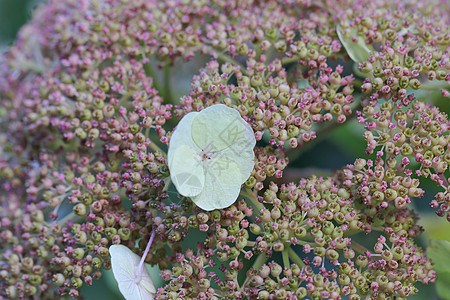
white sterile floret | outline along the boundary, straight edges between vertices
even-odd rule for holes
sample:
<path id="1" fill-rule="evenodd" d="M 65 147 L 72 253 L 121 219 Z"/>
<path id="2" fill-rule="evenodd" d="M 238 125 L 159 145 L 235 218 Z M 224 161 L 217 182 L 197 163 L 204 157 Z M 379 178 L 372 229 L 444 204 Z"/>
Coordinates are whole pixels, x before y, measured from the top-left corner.
<path id="1" fill-rule="evenodd" d="M 254 167 L 254 148 L 256 141 L 253 131 L 247 122 L 243 120 L 237 110 L 218 103 L 199 112 L 192 112 L 183 117 L 172 135 L 169 145 L 168 156 L 168 164 L 172 181 L 180 194 L 191 198 L 195 204 L 204 210 L 210 211 L 227 207 L 235 202 L 240 192 L 241 186 L 249 177 Z"/>
<path id="2" fill-rule="evenodd" d="M 147 264 L 143 267 L 139 268 L 141 258 L 124 245 L 112 245 L 109 249 L 111 260 L 112 270 L 115 278 L 118 283 L 119 289 L 120 291 L 127 300 L 153 300 L 156 290 L 147 268 Z"/>

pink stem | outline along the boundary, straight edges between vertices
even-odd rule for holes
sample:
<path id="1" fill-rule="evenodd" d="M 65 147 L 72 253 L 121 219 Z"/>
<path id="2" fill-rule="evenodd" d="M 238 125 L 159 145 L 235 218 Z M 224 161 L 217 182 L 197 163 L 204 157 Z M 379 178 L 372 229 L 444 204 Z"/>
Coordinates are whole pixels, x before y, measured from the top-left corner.
<path id="1" fill-rule="evenodd" d="M 443 185 L 446 187 L 450 186 L 449 185 L 449 181 L 448 183 L 447 179 L 443 173 L 439 175 L 440 179 L 443 181 Z"/>
<path id="2" fill-rule="evenodd" d="M 155 236 L 155 230 L 153 230 L 150 238 L 145 250 L 138 267 L 138 277 L 140 277 L 141 276 L 144 263 L 149 251 L 152 244 L 153 240 Z"/>

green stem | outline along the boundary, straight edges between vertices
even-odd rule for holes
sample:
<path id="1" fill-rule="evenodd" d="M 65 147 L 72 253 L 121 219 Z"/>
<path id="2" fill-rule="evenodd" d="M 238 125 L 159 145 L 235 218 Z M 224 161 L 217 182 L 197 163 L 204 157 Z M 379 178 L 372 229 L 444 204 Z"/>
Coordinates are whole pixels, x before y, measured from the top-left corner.
<path id="1" fill-rule="evenodd" d="M 253 247 L 257 244 L 255 242 L 251 241 L 247 241 L 246 247 Z"/>
<path id="2" fill-rule="evenodd" d="M 45 67 L 33 62 L 34 61 L 28 60 L 23 60 L 23 62 L 19 62 L 18 66 L 15 68 L 20 69 L 27 69 L 32 71 L 35 73 L 40 74 L 44 73 L 45 69 Z"/>
<path id="3" fill-rule="evenodd" d="M 66 222 L 70 220 L 74 222 L 75 224 L 78 220 L 76 219 L 82 219 L 81 217 L 77 215 L 72 211 L 72 212 L 66 215 L 63 219 L 54 221 L 55 222 L 59 223 L 60 225 L 64 225 Z"/>
<path id="4" fill-rule="evenodd" d="M 262 265 L 266 262 L 267 258 L 266 259 L 265 253 L 260 253 L 254 262 L 252 266 L 253 269 L 256 270 L 260 269 Z M 247 285 L 246 284 L 250 278 L 251 277 L 247 276 L 244 282 L 241 287 L 242 288 L 243 288 Z"/>
<path id="5" fill-rule="evenodd" d="M 354 241 L 352 241 L 350 245 L 352 248 L 353 249 L 357 251 L 359 253 L 364 253 L 368 251 L 369 250 L 360 244 Z"/>
<path id="6" fill-rule="evenodd" d="M 289 256 L 288 252 L 290 248 L 291 247 L 287 244 L 286 243 L 285 248 L 282 252 L 282 256 L 283 264 L 285 268 L 289 268 L 290 266 L 289 260 Z"/>
<path id="7" fill-rule="evenodd" d="M 119 103 L 125 105 L 129 102 L 129 98 L 135 93 L 134 91 L 130 91 L 122 95 L 121 99 L 120 99 Z"/>
<path id="8" fill-rule="evenodd" d="M 293 56 L 295 57 L 287 58 L 283 58 L 281 61 L 283 66 L 284 65 L 289 64 L 295 62 L 297 62 L 300 58 L 297 56 Z"/>
<path id="9" fill-rule="evenodd" d="M 287 184 L 294 181 L 298 180 L 298 178 L 308 178 L 314 175 L 318 177 L 328 177 L 332 175 L 332 170 L 330 169 L 323 169 L 311 167 L 303 168 L 295 168 L 291 167 L 293 168 L 288 168 L 283 171 L 283 177 L 274 179 L 274 182 L 280 185 L 283 184 Z"/>
<path id="10" fill-rule="evenodd" d="M 153 68 L 150 63 L 148 63 L 143 66 L 144 68 L 144 70 L 147 76 L 151 77 L 153 81 L 153 84 L 154 88 L 160 92 L 161 92 L 161 86 L 159 81 L 158 81 L 156 73 L 155 73 Z"/>
<path id="11" fill-rule="evenodd" d="M 246 75 L 248 75 L 248 74 L 245 68 L 239 63 L 231 57 L 229 55 L 222 53 L 221 52 L 218 56 L 218 60 L 222 62 L 228 62 L 233 65 L 239 65 L 240 67 L 241 72 Z"/>
<path id="12" fill-rule="evenodd" d="M 53 210 L 52 212 L 57 214 L 59 209 L 68 195 L 69 194 L 64 194 L 59 196 L 56 198 L 60 199 L 59 203 L 58 204 Z M 70 188 L 66 190 L 66 193 L 69 189 L 70 190 Z M 74 186 L 70 185 L 68 186 L 72 187 Z"/>
<path id="13" fill-rule="evenodd" d="M 241 192 L 241 196 L 242 195 L 248 198 L 256 209 L 259 211 L 264 208 L 264 205 L 257 200 L 256 193 L 249 190 L 250 189 L 245 188 L 244 191 Z"/>
<path id="14" fill-rule="evenodd" d="M 380 226 L 372 226 L 372 230 L 379 231 L 380 232 L 384 232 L 384 228 Z"/>
<path id="15" fill-rule="evenodd" d="M 267 259 L 265 253 L 260 253 L 253 264 L 252 268 L 256 270 L 260 268 L 266 261 Z"/>
<path id="16" fill-rule="evenodd" d="M 164 85 L 163 98 L 164 98 L 166 103 L 176 104 L 173 101 L 172 97 L 172 93 L 170 80 L 171 74 L 171 68 L 170 63 L 166 63 L 163 70 L 164 78 Z"/>
<path id="17" fill-rule="evenodd" d="M 312 246 L 310 247 L 315 247 L 318 245 L 313 241 L 309 241 L 303 240 L 301 241 L 297 241 L 297 243 L 295 244 L 300 245 L 306 245 L 308 244 Z"/>
<path id="18" fill-rule="evenodd" d="M 304 264 L 300 257 L 295 252 L 290 246 L 288 249 L 288 252 L 289 258 L 301 268 L 305 267 L 304 266 Z"/>
<path id="19" fill-rule="evenodd" d="M 149 147 L 155 152 L 159 152 L 163 154 L 165 157 L 166 155 L 166 153 L 160 148 L 149 138 L 150 144 L 149 142 Z"/>
<path id="20" fill-rule="evenodd" d="M 171 182 L 171 178 L 170 176 L 168 177 L 164 180 L 165 186 L 164 184 L 163 192 L 165 192 L 169 189 Z"/>
<path id="21" fill-rule="evenodd" d="M 361 232 L 361 230 L 354 229 L 350 229 L 344 233 L 343 237 L 349 237 L 353 235 Z"/>
<path id="22" fill-rule="evenodd" d="M 363 83 L 363 81 L 359 79 L 355 79 L 353 83 L 353 85 L 359 88 L 361 88 L 361 87 Z"/>

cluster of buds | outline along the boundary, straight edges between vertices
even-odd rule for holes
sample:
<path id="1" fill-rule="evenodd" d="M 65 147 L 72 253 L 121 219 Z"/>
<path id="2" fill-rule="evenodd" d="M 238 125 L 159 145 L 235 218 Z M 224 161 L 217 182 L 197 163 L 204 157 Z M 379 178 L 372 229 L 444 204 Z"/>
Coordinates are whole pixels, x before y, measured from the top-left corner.
<path id="1" fill-rule="evenodd" d="M 343 299 L 408 297 L 417 293 L 416 283 L 435 282 L 434 266 L 414 240 L 423 232 L 409 203 L 425 194 L 421 179 L 428 177 L 441 189 L 430 203 L 439 215 L 449 219 L 450 191 L 448 173 L 450 161 L 449 117 L 432 103 L 426 103 L 422 90 L 434 88 L 444 97 L 450 96 L 443 83 L 450 82 L 450 49 L 448 11 L 440 9 L 439 2 L 403 1 L 394 7 L 388 0 L 375 2 L 282 0 L 245 1 L 69 0 L 52 0 L 35 11 L 32 21 L 21 30 L 17 41 L 0 60 L 0 298 L 22 298 L 80 297 L 80 287 L 101 277 L 103 269 L 111 269 L 110 246 L 122 244 L 142 256 L 147 263 L 158 266 L 166 283 L 155 293 L 155 299 Z M 174 130 L 182 116 L 220 103 L 237 110 L 253 130 L 256 140 L 254 168 L 235 203 L 227 208 L 204 212 L 188 198 L 178 194 L 171 184 L 166 151 Z M 330 177 L 288 178 L 285 171 L 304 146 L 354 117 L 365 131 L 366 154 Z M 190 90 L 178 100 L 173 97 L 179 84 L 174 81 L 170 70 L 183 66 L 194 67 Z M 190 238 L 198 242 L 195 248 L 188 244 Z M 360 235 L 368 235 L 364 242 L 357 243 Z M 149 239 L 156 239 L 144 253 Z"/>
<path id="2" fill-rule="evenodd" d="M 180 113 L 195 110 L 200 110 L 210 105 L 220 102 L 235 108 L 240 112 L 242 117 L 250 123 L 255 133 L 257 140 L 261 140 L 265 132 L 269 133 L 269 144 L 276 147 L 288 146 L 295 149 L 316 138 L 316 132 L 313 128 L 314 124 L 330 122 L 334 120 L 338 123 L 344 123 L 353 110 L 349 104 L 353 103 L 353 83 L 354 79 L 352 75 L 341 77 L 344 68 L 340 65 L 334 70 L 326 64 L 326 56 L 322 55 L 320 67 L 315 64 L 309 67 L 318 74 L 308 75 L 299 72 L 296 76 L 299 83 L 294 85 L 288 82 L 288 73 L 280 57 L 269 63 L 265 55 L 261 54 L 258 61 L 251 57 L 247 61 L 245 70 L 242 66 L 225 63 L 219 67 L 218 61 L 212 61 L 207 64 L 206 68 L 201 70 L 200 75 L 194 76 L 190 95 L 181 99 Z M 294 68 L 302 69 L 306 67 L 299 65 Z M 307 82 L 307 87 L 302 86 L 302 82 Z"/>
<path id="3" fill-rule="evenodd" d="M 383 178 L 395 185 L 400 180 L 395 180 L 400 172 L 407 177 L 401 178 L 408 191 L 408 195 L 412 197 L 422 197 L 423 191 L 418 187 L 420 183 L 418 178 L 413 179 L 412 176 L 429 178 L 437 184 L 443 191 L 437 194 L 431 204 L 432 208 L 438 208 L 437 212 L 438 216 L 445 216 L 450 221 L 449 206 L 449 176 L 445 174 L 449 167 L 450 161 L 449 135 L 450 125 L 446 114 L 435 107 L 416 99 L 412 96 L 406 97 L 412 102 L 406 111 L 400 101 L 396 103 L 388 102 L 381 104 L 379 109 L 369 105 L 365 107 L 358 120 L 365 125 L 367 131 L 363 134 L 367 142 L 367 154 L 373 153 L 377 147 L 382 146 L 377 152 L 376 166 L 373 171 L 375 176 Z M 397 207 L 401 207 L 410 202 L 409 198 L 400 199 L 391 194 L 387 198 L 394 198 L 398 202 Z M 365 161 L 361 161 L 354 164 L 357 169 L 364 168 Z"/>
<path id="4" fill-rule="evenodd" d="M 357 299 L 361 296 L 388 298 L 395 294 L 405 298 L 418 292 L 413 283 L 418 281 L 425 283 L 435 280 L 436 275 L 420 247 L 411 239 L 420 233 L 413 214 L 405 208 L 389 217 L 384 228 L 384 235 L 375 236 L 376 242 L 371 250 L 351 239 L 352 234 L 366 231 L 371 222 L 370 216 L 353 208 L 352 194 L 345 184 L 340 187 L 336 186 L 337 178 L 320 179 L 313 178 L 308 180 L 302 180 L 299 185 L 292 184 L 279 186 L 272 182 L 262 196 L 257 196 L 257 202 L 261 208 L 258 214 L 242 199 L 228 209 L 209 213 L 202 212 L 189 218 L 189 225 L 207 233 L 206 241 L 198 244 L 196 254 L 191 250 L 179 255 L 171 270 L 163 273 L 163 278 L 170 280 L 168 285 L 158 291 L 156 299 L 175 299 L 179 297 L 209 299 L 212 286 L 218 287 L 217 295 L 239 298 L 248 297 L 261 299 L 320 298 L 339 299 L 343 297 Z M 253 266 L 246 272 L 247 278 L 241 285 L 235 280 L 247 261 L 253 261 Z M 283 266 L 271 259 L 275 253 L 280 253 L 283 259 Z M 219 275 L 215 267 L 221 262 Z M 376 231 L 384 225 L 377 223 Z M 333 264 L 338 269 L 326 267 Z"/>

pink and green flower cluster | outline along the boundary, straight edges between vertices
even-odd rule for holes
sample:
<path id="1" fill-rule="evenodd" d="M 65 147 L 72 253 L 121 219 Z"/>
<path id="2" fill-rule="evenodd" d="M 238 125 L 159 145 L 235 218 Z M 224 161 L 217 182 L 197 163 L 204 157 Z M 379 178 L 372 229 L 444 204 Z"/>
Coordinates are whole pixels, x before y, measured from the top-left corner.
<path id="1" fill-rule="evenodd" d="M 23 27 L 15 44 L 0 59 L 0 299 L 50 299 L 67 296 L 79 298 L 82 285 L 91 285 L 112 265 L 108 248 L 114 244 L 123 244 L 141 256 L 153 231 L 156 235 L 146 262 L 159 267 L 166 284 L 157 290 L 156 299 L 404 299 L 418 292 L 417 284 L 435 282 L 436 273 L 416 239 L 423 232 L 411 203 L 424 196 L 423 180 L 429 177 L 439 190 L 430 204 L 438 215 L 450 220 L 449 204 L 450 124 L 448 117 L 425 92 L 435 90 L 447 101 L 449 97 L 450 65 L 449 10 L 442 9 L 443 1 L 394 1 L 220 0 L 160 0 L 50 0 L 35 11 L 32 21 Z M 178 194 L 171 183 L 166 152 L 173 130 L 184 115 L 220 103 L 236 109 L 253 130 L 256 140 L 254 169 L 242 188 L 238 201 L 224 209 L 203 212 L 191 200 Z M 328 175 L 289 172 L 291 163 L 307 145 L 354 119 L 363 132 L 360 143 L 367 143 L 366 151 L 349 164 Z M 187 247 L 187 240 L 196 240 L 196 247 Z"/>

